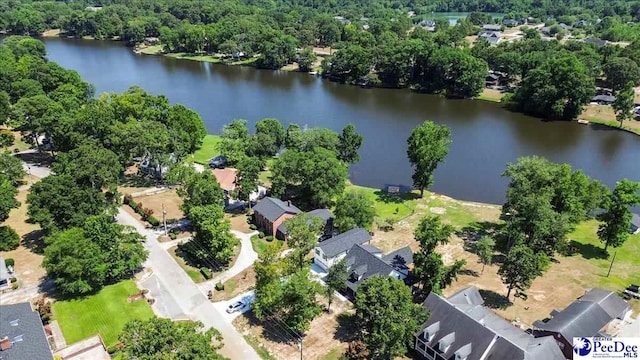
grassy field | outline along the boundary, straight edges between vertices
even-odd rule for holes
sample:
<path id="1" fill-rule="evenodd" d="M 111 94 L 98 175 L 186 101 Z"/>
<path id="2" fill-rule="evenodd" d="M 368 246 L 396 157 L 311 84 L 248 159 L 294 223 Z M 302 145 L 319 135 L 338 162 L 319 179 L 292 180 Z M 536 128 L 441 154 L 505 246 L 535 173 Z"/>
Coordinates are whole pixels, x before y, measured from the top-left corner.
<path id="1" fill-rule="evenodd" d="M 377 189 L 370 188 L 349 184 L 346 190 L 360 191 L 364 192 L 369 199 L 373 201 L 376 212 L 376 216 L 380 218 L 389 218 L 400 219 L 412 214 L 416 207 L 416 202 L 417 194 L 412 192 L 410 193 L 403 193 L 396 195 L 390 195 L 384 191 Z"/>
<path id="2" fill-rule="evenodd" d="M 164 55 L 172 58 L 181 59 L 195 61 L 203 62 L 216 63 L 221 63 L 222 59 L 221 58 L 209 55 L 203 55 L 184 53 L 170 53 Z"/>
<path id="3" fill-rule="evenodd" d="M 501 102 L 502 97 L 506 94 L 494 89 L 484 88 L 481 94 L 477 97 L 475 99 L 488 101 L 497 102 Z"/>
<path id="4" fill-rule="evenodd" d="M 66 301 L 56 301 L 53 305 L 53 313 L 61 328 L 67 343 L 70 344 L 94 335 L 98 333 L 108 347 L 117 343 L 118 336 L 128 321 L 135 319 L 148 319 L 154 316 L 150 306 L 143 300 L 128 302 L 128 296 L 135 294 L 139 291 L 133 281 L 127 280 L 106 287 L 96 294 L 82 299 Z"/>
<path id="5" fill-rule="evenodd" d="M 255 252 L 259 255 L 265 252 L 269 248 L 275 248 L 280 251 L 283 251 L 287 245 L 283 241 L 275 239 L 269 242 L 264 239 L 260 239 L 257 235 L 253 235 L 251 239 L 252 246 Z"/>
<path id="6" fill-rule="evenodd" d="M 140 52 L 144 54 L 150 55 L 154 55 L 159 54 L 163 51 L 163 45 L 151 45 L 153 46 L 148 46 L 140 49 Z"/>
<path id="7" fill-rule="evenodd" d="M 590 122 L 614 128 L 620 128 L 620 122 L 616 119 L 615 114 L 611 106 L 601 105 L 587 105 L 580 117 L 580 119 L 588 120 Z M 623 122 L 623 129 L 631 132 L 640 135 L 640 121 L 632 119 Z"/>
<path id="8" fill-rule="evenodd" d="M 218 135 L 214 135 L 208 134 L 204 138 L 202 147 L 194 153 L 193 158 L 194 162 L 205 165 L 208 165 L 208 161 L 213 157 L 219 155 L 219 145 L 222 138 Z"/>

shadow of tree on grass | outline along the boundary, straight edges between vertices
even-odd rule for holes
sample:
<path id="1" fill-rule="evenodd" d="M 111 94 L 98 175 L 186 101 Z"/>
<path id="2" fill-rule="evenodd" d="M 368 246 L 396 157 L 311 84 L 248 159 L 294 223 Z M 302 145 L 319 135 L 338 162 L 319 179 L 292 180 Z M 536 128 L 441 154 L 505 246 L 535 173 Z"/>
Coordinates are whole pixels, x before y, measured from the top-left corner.
<path id="1" fill-rule="evenodd" d="M 340 341 L 345 342 L 349 342 L 355 339 L 358 329 L 356 322 L 356 318 L 355 314 L 351 314 L 346 312 L 343 312 L 336 317 L 338 323 L 338 327 L 334 335 L 334 338 Z"/>
<path id="2" fill-rule="evenodd" d="M 479 291 L 481 295 L 484 300 L 484 305 L 489 308 L 494 309 L 505 309 L 514 304 L 503 295 L 491 290 L 480 289 Z"/>
<path id="3" fill-rule="evenodd" d="M 21 242 L 23 246 L 34 253 L 39 254 L 43 254 L 45 246 L 44 239 L 45 234 L 43 230 L 35 230 L 23 235 Z"/>
<path id="4" fill-rule="evenodd" d="M 570 254 L 574 254 L 579 253 L 583 258 L 588 259 L 607 259 L 609 256 L 609 254 L 603 250 L 603 248 L 596 246 L 592 244 L 585 244 L 578 242 L 572 239 L 569 244 L 569 250 Z"/>

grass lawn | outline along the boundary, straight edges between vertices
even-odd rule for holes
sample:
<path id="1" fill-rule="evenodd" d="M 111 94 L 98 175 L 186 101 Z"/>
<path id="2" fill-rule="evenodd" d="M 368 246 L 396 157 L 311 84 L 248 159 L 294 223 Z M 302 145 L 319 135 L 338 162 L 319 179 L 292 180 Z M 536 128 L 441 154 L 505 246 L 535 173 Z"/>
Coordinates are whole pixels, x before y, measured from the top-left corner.
<path id="1" fill-rule="evenodd" d="M 611 127 L 616 128 L 620 127 L 620 122 L 616 119 L 615 114 L 611 106 L 601 105 L 587 105 L 580 117 L 582 119 L 588 120 L 589 122 Z M 634 133 L 640 135 L 640 121 L 632 119 L 623 122 L 623 129 Z"/>
<path id="2" fill-rule="evenodd" d="M 153 46 L 148 46 L 140 49 L 140 52 L 144 54 L 150 55 L 154 55 L 159 54 L 163 51 L 163 45 L 151 45 Z"/>
<path id="3" fill-rule="evenodd" d="M 98 333 L 108 347 L 117 343 L 117 338 L 127 322 L 134 319 L 148 319 L 154 316 L 151 308 L 146 301 L 140 300 L 132 302 L 128 302 L 128 296 L 136 294 L 139 290 L 131 279 L 106 287 L 96 294 L 82 299 L 59 301 L 54 302 L 52 308 L 55 320 L 57 319 L 68 344 L 74 343 Z"/>
<path id="4" fill-rule="evenodd" d="M 200 164 L 207 165 L 209 160 L 213 157 L 219 155 L 219 144 L 222 138 L 218 135 L 213 135 L 209 134 L 205 136 L 203 142 L 202 147 L 194 153 L 193 158 L 195 162 Z"/>
<path id="5" fill-rule="evenodd" d="M 195 61 L 214 63 L 218 63 L 222 62 L 222 58 L 216 57 L 209 55 L 203 55 L 184 53 L 170 53 L 165 55 L 168 57 Z"/>
<path id="6" fill-rule="evenodd" d="M 185 257 L 181 256 L 178 252 L 178 246 L 174 246 L 168 250 L 169 253 L 179 265 L 188 275 L 195 283 L 200 283 L 206 280 L 198 268 L 193 266 L 189 265 L 185 259 Z"/>
<path id="7" fill-rule="evenodd" d="M 485 88 L 480 95 L 476 97 L 476 99 L 481 100 L 496 102 L 501 102 L 501 100 L 504 95 L 504 93 L 503 93 L 498 90 L 493 89 Z"/>
<path id="8" fill-rule="evenodd" d="M 356 185 L 348 185 L 346 190 L 355 190 L 364 192 L 368 198 L 374 202 L 374 207 L 376 211 L 376 216 L 382 218 L 389 218 L 400 219 L 412 214 L 416 207 L 416 199 L 418 195 L 415 193 L 403 193 L 396 195 L 390 195 L 382 190 L 364 187 Z"/>
<path id="9" fill-rule="evenodd" d="M 285 248 L 285 244 L 283 241 L 275 239 L 273 241 L 269 242 L 264 239 L 260 239 L 256 234 L 250 238 L 254 251 L 260 255 L 266 251 L 270 247 L 278 249 L 279 251 L 283 251 Z"/>

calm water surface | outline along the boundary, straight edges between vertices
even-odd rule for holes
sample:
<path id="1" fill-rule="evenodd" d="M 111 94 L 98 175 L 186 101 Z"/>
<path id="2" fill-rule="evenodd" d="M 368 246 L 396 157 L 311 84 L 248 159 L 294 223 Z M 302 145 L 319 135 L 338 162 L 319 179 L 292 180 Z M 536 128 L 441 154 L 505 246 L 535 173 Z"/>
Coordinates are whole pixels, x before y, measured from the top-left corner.
<path id="1" fill-rule="evenodd" d="M 413 128 L 426 119 L 451 127 L 453 143 L 446 161 L 437 170 L 433 190 L 459 199 L 495 203 L 503 202 L 507 181 L 499 176 L 506 164 L 526 155 L 540 155 L 556 162 L 566 162 L 611 186 L 624 177 L 640 181 L 640 136 L 597 126 L 587 126 L 563 122 L 546 122 L 507 111 L 494 103 L 465 100 L 447 100 L 436 96 L 417 94 L 402 90 L 366 89 L 332 83 L 306 74 L 260 70 L 248 67 L 234 67 L 152 56 L 133 54 L 130 48 L 111 42 L 58 39 L 45 39 L 49 58 L 68 68 L 76 70 L 87 80 L 96 86 L 97 93 L 108 91 L 122 91 L 133 85 L 139 85 L 154 94 L 165 94 L 172 103 L 182 103 L 198 112 L 204 120 L 209 132 L 219 133 L 223 125 L 236 118 L 247 119 L 251 125 L 264 117 L 276 117 L 286 124 L 292 122 L 311 127 L 318 126 L 340 130 L 351 121 L 364 138 L 360 162 L 350 167 L 350 173 L 353 183 L 377 188 L 387 184 L 411 184 L 411 170 L 406 155 L 406 140 Z"/>

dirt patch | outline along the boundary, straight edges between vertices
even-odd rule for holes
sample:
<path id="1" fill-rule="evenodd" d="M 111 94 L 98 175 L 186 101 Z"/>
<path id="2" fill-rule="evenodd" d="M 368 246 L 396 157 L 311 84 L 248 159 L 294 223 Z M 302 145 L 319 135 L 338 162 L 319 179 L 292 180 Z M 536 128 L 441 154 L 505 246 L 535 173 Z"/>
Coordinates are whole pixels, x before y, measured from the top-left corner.
<path id="1" fill-rule="evenodd" d="M 49 29 L 51 30 L 46 30 L 46 31 L 42 33 L 42 37 L 57 37 L 60 35 L 61 31 L 60 29 Z"/>
<path id="2" fill-rule="evenodd" d="M 163 208 L 163 203 L 166 213 L 167 221 L 184 219 L 184 214 L 180 207 L 183 203 L 182 199 L 177 194 L 175 189 L 168 189 L 165 191 L 150 195 L 144 195 L 133 198 L 138 203 L 142 203 L 144 208 L 148 208 L 153 210 L 153 216 L 162 222 Z"/>
<path id="3" fill-rule="evenodd" d="M 175 240 L 188 239 L 193 237 L 195 233 L 188 231 L 180 231 L 176 233 L 176 237 L 173 240 L 170 236 L 164 235 L 159 236 L 158 239 L 159 242 L 167 242 Z"/>
<path id="4" fill-rule="evenodd" d="M 42 266 L 43 255 L 40 253 L 44 250 L 39 226 L 35 224 L 30 224 L 25 222 L 27 209 L 26 199 L 28 190 L 24 188 L 17 194 L 17 200 L 21 203 L 20 207 L 11 211 L 8 219 L 1 225 L 7 225 L 14 229 L 20 236 L 22 240 L 20 245 L 16 250 L 5 252 L 0 252 L 0 256 L 7 258 L 13 258 L 15 261 L 15 273 L 21 287 L 26 287 L 38 285 L 43 279 L 46 273 Z"/>
<path id="5" fill-rule="evenodd" d="M 244 293 L 254 288 L 256 281 L 256 275 L 253 265 L 232 278 L 228 280 L 224 283 L 225 288 L 221 291 L 214 291 L 212 300 L 214 302 L 227 300 Z"/>
<path id="6" fill-rule="evenodd" d="M 310 328 L 303 340 L 303 359 L 320 359 L 328 353 L 343 353 L 347 347 L 348 342 L 353 334 L 341 328 L 340 320 L 345 318 L 339 314 L 353 312 L 350 303 L 335 299 L 331 307 L 331 313 L 324 312 L 311 322 Z M 274 357 L 280 360 L 300 360 L 300 351 L 298 345 L 298 340 L 288 333 L 278 321 L 261 322 L 254 317 L 252 313 L 248 312 L 234 320 L 234 324 L 243 334 L 258 338 L 262 346 Z"/>
<path id="7" fill-rule="evenodd" d="M 595 122 L 597 120 L 609 122 L 613 122 L 613 126 L 617 126 L 620 124 L 616 118 L 614 110 L 611 106 L 601 105 L 587 105 L 579 118 Z M 632 119 L 624 121 L 623 125 L 627 128 L 636 130 L 640 130 L 640 121 Z M 635 96 L 639 98 L 635 101 L 640 102 L 640 96 Z"/>
<path id="8" fill-rule="evenodd" d="M 133 302 L 138 301 L 144 299 L 144 294 L 140 293 L 139 293 L 132 295 L 128 296 L 127 301 L 129 302 Z"/>
<path id="9" fill-rule="evenodd" d="M 248 223 L 246 214 L 242 213 L 240 214 L 225 214 L 225 218 L 229 220 L 231 225 L 231 229 L 245 233 L 251 233 L 253 230 L 250 229 L 250 225 Z"/>

